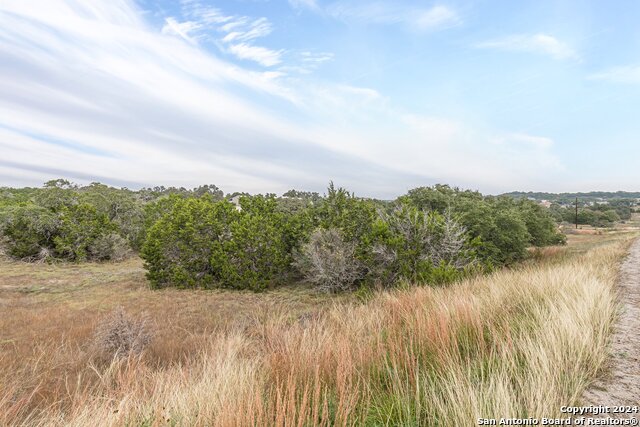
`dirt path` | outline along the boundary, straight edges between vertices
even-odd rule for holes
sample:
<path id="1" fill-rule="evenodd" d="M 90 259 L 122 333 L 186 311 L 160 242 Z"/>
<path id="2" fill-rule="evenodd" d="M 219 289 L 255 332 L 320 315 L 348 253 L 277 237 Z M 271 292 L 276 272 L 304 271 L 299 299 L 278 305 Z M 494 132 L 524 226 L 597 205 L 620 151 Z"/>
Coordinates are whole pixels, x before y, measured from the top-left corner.
<path id="1" fill-rule="evenodd" d="M 640 238 L 631 246 L 629 255 L 623 263 L 621 267 L 619 290 L 619 296 L 622 308 L 611 342 L 609 368 L 609 375 L 597 381 L 585 395 L 584 404 L 589 405 L 602 405 L 606 406 L 629 405 L 640 405 Z"/>

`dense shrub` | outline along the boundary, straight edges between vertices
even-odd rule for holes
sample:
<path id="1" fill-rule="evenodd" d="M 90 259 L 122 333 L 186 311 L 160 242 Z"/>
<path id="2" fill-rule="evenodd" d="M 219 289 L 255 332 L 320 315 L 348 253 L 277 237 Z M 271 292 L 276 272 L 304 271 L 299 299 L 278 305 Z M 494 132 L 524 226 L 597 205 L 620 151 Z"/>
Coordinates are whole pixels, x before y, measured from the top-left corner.
<path id="1" fill-rule="evenodd" d="M 91 259 L 98 261 L 110 260 L 113 261 L 121 261 L 128 257 L 131 253 L 131 249 L 126 239 L 116 233 L 111 233 L 109 234 L 104 234 L 98 237 L 89 245 L 88 250 Z"/>
<path id="2" fill-rule="evenodd" d="M 341 235 L 344 240 L 355 244 L 355 256 L 360 262 L 367 263 L 373 247 L 373 230 L 375 222 L 379 217 L 377 206 L 372 200 L 358 198 L 341 188 L 337 188 L 331 183 L 328 189 L 326 197 L 315 204 L 312 210 L 313 226 L 325 229 L 335 228 L 340 231 Z"/>
<path id="3" fill-rule="evenodd" d="M 147 276 L 154 287 L 173 285 L 181 287 L 210 287 L 220 279 L 220 271 L 214 268 L 212 261 L 214 254 L 220 252 L 224 243 L 231 237 L 230 225 L 238 215 L 234 206 L 226 201 L 214 202 L 210 198 L 190 199 L 174 199 L 171 210 L 162 216 L 149 229 L 141 253 L 148 271 Z"/>
<path id="4" fill-rule="evenodd" d="M 438 185 L 433 187 L 422 187 L 412 190 L 401 199 L 421 209 L 434 210 L 443 214 L 448 210 L 458 217 L 461 223 L 466 229 L 471 239 L 477 239 L 476 252 L 482 261 L 496 265 L 509 264 L 524 259 L 527 255 L 527 246 L 541 246 L 564 243 L 564 238 L 557 228 L 549 212 L 530 201 L 518 201 L 510 197 L 484 197 L 478 192 L 464 191 L 444 185 Z"/>
<path id="5" fill-rule="evenodd" d="M 106 215 L 107 218 L 117 226 L 118 234 L 127 240 L 130 246 L 138 250 L 141 245 L 144 231 L 144 209 L 142 203 L 134 192 L 126 189 L 118 189 L 97 183 L 93 183 L 86 187 L 82 187 L 78 191 L 80 203 L 86 203 L 94 206 L 99 213 Z"/>
<path id="6" fill-rule="evenodd" d="M 530 244 L 537 247 L 562 244 L 566 242 L 565 236 L 558 232 L 557 226 L 552 215 L 549 210 L 530 200 L 521 200 L 516 204 L 525 223 L 527 230 L 530 235 Z"/>
<path id="7" fill-rule="evenodd" d="M 58 235 L 61 223 L 56 215 L 46 208 L 30 204 L 25 206 L 14 206 L 3 209 L 0 213 L 0 230 L 4 238 L 5 252 L 12 258 L 27 260 L 36 260 L 51 256 L 51 252 L 54 247 L 54 238 Z"/>
<path id="8" fill-rule="evenodd" d="M 230 237 L 215 251 L 211 261 L 213 268 L 219 271 L 219 280 L 222 285 L 230 288 L 260 290 L 265 288 L 272 282 L 281 278 L 291 261 L 286 235 L 289 228 L 284 215 L 276 211 L 277 205 L 273 197 L 241 197 L 242 210 L 229 225 Z"/>
<path id="9" fill-rule="evenodd" d="M 379 283 L 388 286 L 400 279 L 420 283 L 449 281 L 459 277 L 461 272 L 473 265 L 477 260 L 465 228 L 452 217 L 449 211 L 442 215 L 436 211 L 426 212 L 402 202 L 390 213 L 383 213 L 376 227 L 377 242 L 374 246 L 372 261 L 370 265 L 371 276 Z"/>
<path id="10" fill-rule="evenodd" d="M 145 260 L 149 278 L 155 287 L 174 285 L 181 287 L 220 287 L 259 290 L 264 288 L 281 277 L 290 263 L 290 241 L 288 233 L 296 233 L 295 227 L 277 209 L 277 204 L 272 197 L 242 197 L 242 211 L 237 211 L 234 205 L 226 201 L 214 201 L 208 197 L 196 199 L 174 199 L 172 209 L 158 220 L 149 231 L 141 254 Z"/>
<path id="11" fill-rule="evenodd" d="M 91 251 L 102 249 L 105 245 L 100 243 L 108 236 L 117 232 L 117 227 L 104 213 L 98 212 L 95 206 L 85 203 L 74 206 L 63 208 L 60 215 L 60 226 L 58 230 L 58 234 L 54 237 L 55 251 L 58 256 L 74 261 L 99 260 L 110 259 L 108 253 L 102 253 Z"/>
<path id="12" fill-rule="evenodd" d="M 321 291 L 334 292 L 352 289 L 355 285 L 364 275 L 364 267 L 355 255 L 356 245 L 352 242 L 346 242 L 343 238 L 340 231 L 334 228 L 326 229 L 319 228 L 312 233 L 308 241 L 296 255 L 295 264 L 302 274 L 306 281 L 312 284 Z"/>
<path id="13" fill-rule="evenodd" d="M 557 206 L 546 209 L 528 200 L 488 196 L 443 185 L 416 188 L 392 202 L 360 198 L 331 183 L 326 194 L 291 190 L 278 199 L 274 195 L 252 196 L 242 192 L 225 195 L 216 185 L 204 185 L 194 189 L 157 187 L 135 191 L 110 187 L 98 183 L 81 187 L 64 180 L 54 180 L 45 184 L 44 188 L 0 189 L 0 241 L 9 257 L 30 260 L 56 258 L 80 262 L 123 259 L 133 248 L 143 257 L 152 287 L 217 287 L 260 290 L 293 278 L 299 273 L 318 288 L 332 291 L 375 283 L 391 287 L 400 280 L 421 283 L 441 283 L 456 279 L 472 269 L 510 264 L 526 258 L 528 247 L 563 243 L 564 239 L 557 229 L 557 220 L 569 215 L 568 210 Z M 581 209 L 583 220 L 596 224 L 610 224 L 630 215 L 630 205 L 621 202 Z"/>

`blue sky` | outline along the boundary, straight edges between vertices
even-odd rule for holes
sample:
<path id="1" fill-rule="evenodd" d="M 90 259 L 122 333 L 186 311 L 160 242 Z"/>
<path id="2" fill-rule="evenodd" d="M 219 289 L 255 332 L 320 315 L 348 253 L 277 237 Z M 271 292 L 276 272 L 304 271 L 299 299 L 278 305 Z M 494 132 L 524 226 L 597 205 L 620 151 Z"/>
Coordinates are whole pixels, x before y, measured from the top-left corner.
<path id="1" fill-rule="evenodd" d="M 294 188 L 322 191 L 330 179 L 365 196 L 392 197 L 416 186 L 442 182 L 492 193 L 514 190 L 555 191 L 640 190 L 638 105 L 640 100 L 640 3 L 633 1 L 498 1 L 226 0 L 151 1 L 147 0 L 4 0 L 0 5 L 0 185 L 38 185 L 51 178 L 64 177 L 80 182 L 97 181 L 122 186 L 217 184 L 226 191 L 281 192 Z"/>

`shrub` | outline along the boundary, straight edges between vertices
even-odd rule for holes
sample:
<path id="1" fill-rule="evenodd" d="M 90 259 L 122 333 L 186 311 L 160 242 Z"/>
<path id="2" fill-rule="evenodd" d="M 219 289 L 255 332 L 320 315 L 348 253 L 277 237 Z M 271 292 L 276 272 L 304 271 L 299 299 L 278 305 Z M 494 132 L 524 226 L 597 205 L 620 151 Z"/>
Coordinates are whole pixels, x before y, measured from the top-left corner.
<path id="1" fill-rule="evenodd" d="M 92 205 L 85 203 L 74 206 L 63 208 L 60 217 L 60 225 L 57 236 L 54 239 L 56 255 L 74 261 L 100 260 L 104 254 L 96 254 L 99 256 L 95 258 L 91 248 L 95 247 L 96 243 L 110 235 L 117 232 L 117 226 L 109 220 L 106 214 L 100 212 Z"/>
<path id="2" fill-rule="evenodd" d="M 355 255 L 356 245 L 351 242 L 346 242 L 338 229 L 331 228 L 329 229 L 317 229 L 311 235 L 308 243 L 304 244 L 300 252 L 296 254 L 295 265 L 303 275 L 306 281 L 312 284 L 321 291 L 334 292 L 353 289 L 358 280 L 363 277 L 363 267 Z"/>
<path id="3" fill-rule="evenodd" d="M 290 254 L 285 237 L 286 225 L 285 216 L 275 210 L 277 206 L 275 200 L 271 197 L 241 197 L 242 210 L 229 225 L 230 233 L 230 238 L 224 241 L 222 245 L 216 247 L 211 260 L 212 268 L 219 271 L 219 279 L 222 286 L 231 288 L 256 290 L 262 290 L 282 276 L 290 262 Z"/>
<path id="4" fill-rule="evenodd" d="M 148 277 L 155 287 L 174 285 L 181 287 L 222 287 L 257 290 L 263 289 L 282 275 L 290 263 L 290 242 L 286 237 L 290 227 L 283 214 L 277 211 L 277 204 L 272 197 L 242 197 L 242 211 L 238 212 L 232 204 L 227 201 L 214 202 L 211 198 L 173 200 L 172 210 L 160 218 L 149 230 L 142 252 L 148 271 Z"/>
<path id="5" fill-rule="evenodd" d="M 564 239 L 553 223 L 553 219 L 548 211 L 529 201 L 518 202 L 509 197 L 483 197 L 480 193 L 472 191 L 464 191 L 444 185 L 437 185 L 433 187 L 421 187 L 409 191 L 408 195 L 400 198 L 421 209 L 434 210 L 442 214 L 449 210 L 458 217 L 461 224 L 466 228 L 471 239 L 475 239 L 477 254 L 484 262 L 499 265 L 509 264 L 524 259 L 527 255 L 527 246 L 541 246 L 564 243 Z"/>
<path id="6" fill-rule="evenodd" d="M 392 285 L 399 279 L 413 282 L 426 283 L 449 281 L 460 276 L 459 273 L 476 262 L 475 255 L 464 227 L 457 222 L 448 211 L 444 216 L 435 211 L 426 212 L 402 202 L 390 213 L 382 213 L 381 219 L 376 228 L 378 234 L 377 242 L 374 246 L 370 272 L 375 281 L 386 286 Z"/>
<path id="7" fill-rule="evenodd" d="M 172 201 L 171 210 L 160 217 L 148 231 L 141 253 L 148 271 L 147 276 L 154 288 L 173 285 L 180 287 L 211 287 L 221 279 L 221 270 L 211 265 L 215 254 L 223 253 L 223 244 L 231 238 L 231 224 L 239 214 L 233 205 L 226 201 L 214 202 L 210 198 L 189 199 L 177 198 Z"/>
<path id="8" fill-rule="evenodd" d="M 45 259 L 49 257 L 54 246 L 54 239 L 60 229 L 60 222 L 56 215 L 47 209 L 30 204 L 23 206 L 12 206 L 4 209 L 0 214 L 0 230 L 4 238 L 5 252 L 12 258 L 32 261 Z"/>
<path id="9" fill-rule="evenodd" d="M 125 189 L 118 189 L 97 183 L 93 183 L 88 186 L 80 188 L 78 191 L 80 195 L 79 201 L 82 203 L 87 203 L 95 207 L 98 212 L 106 215 L 108 219 L 114 223 L 118 229 L 118 233 L 128 241 L 130 246 L 139 249 L 141 241 L 144 223 L 144 212 L 142 203 L 133 191 Z"/>
<path id="10" fill-rule="evenodd" d="M 101 261 L 106 260 L 119 261 L 123 260 L 131 254 L 131 250 L 128 241 L 116 233 L 109 233 L 111 234 L 102 235 L 97 238 L 89 245 L 88 249 L 89 257 L 94 260 Z"/>
<path id="11" fill-rule="evenodd" d="M 558 232 L 553 216 L 549 210 L 547 210 L 535 202 L 528 200 L 522 200 L 518 202 L 518 208 L 527 228 L 527 230 L 531 237 L 530 244 L 537 247 L 561 244 L 567 243 L 564 235 Z"/>
<path id="12" fill-rule="evenodd" d="M 149 327 L 148 319 L 144 315 L 136 318 L 128 314 L 123 307 L 119 306 L 101 320 L 95 331 L 94 338 L 94 347 L 101 356 L 109 358 L 121 357 L 126 357 L 132 354 L 140 354 L 149 344 L 152 340 L 153 334 Z"/>

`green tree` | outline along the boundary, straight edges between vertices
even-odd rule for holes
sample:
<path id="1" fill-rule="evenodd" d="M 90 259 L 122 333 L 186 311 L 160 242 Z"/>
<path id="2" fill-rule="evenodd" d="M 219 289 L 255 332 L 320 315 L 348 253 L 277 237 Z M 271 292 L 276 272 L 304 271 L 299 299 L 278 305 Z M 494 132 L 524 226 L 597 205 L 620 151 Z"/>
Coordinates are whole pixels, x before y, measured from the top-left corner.
<path id="1" fill-rule="evenodd" d="M 190 199 L 174 197 L 170 199 L 171 210 L 163 214 L 149 229 L 141 252 L 147 271 L 147 275 L 153 287 L 175 286 L 182 287 L 213 287 L 221 278 L 221 271 L 212 264 L 213 255 L 222 252 L 226 241 L 231 238 L 231 224 L 239 214 L 231 203 L 225 201 L 214 202 L 208 198 Z"/>
<path id="2" fill-rule="evenodd" d="M 61 208 L 60 217 L 60 222 L 59 233 L 54 239 L 56 255 L 74 261 L 99 260 L 109 257 L 92 250 L 96 241 L 108 235 L 114 234 L 118 231 L 117 226 L 110 220 L 106 214 L 100 212 L 92 205 L 87 203 L 83 203 L 75 206 Z"/>
<path id="3" fill-rule="evenodd" d="M 54 246 L 54 238 L 59 233 L 60 221 L 56 215 L 48 209 L 32 204 L 5 207 L 0 212 L 0 230 L 4 239 L 7 254 L 12 257 L 18 259 L 33 260 L 51 257 Z"/>

